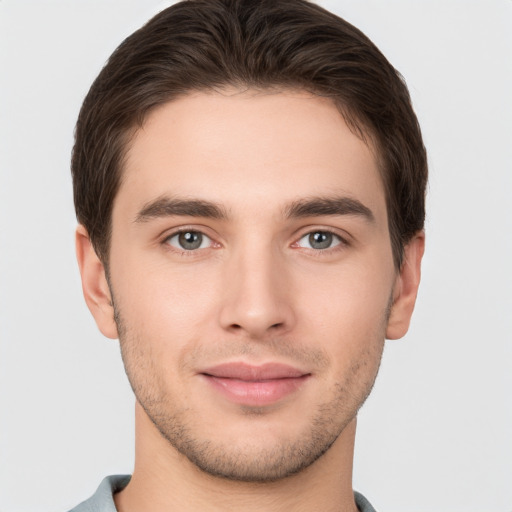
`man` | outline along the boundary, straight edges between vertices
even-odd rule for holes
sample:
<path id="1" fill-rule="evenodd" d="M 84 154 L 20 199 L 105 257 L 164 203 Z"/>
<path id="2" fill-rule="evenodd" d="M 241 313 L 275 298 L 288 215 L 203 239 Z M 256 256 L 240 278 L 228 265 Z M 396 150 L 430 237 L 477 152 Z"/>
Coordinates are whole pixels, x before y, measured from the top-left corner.
<path id="1" fill-rule="evenodd" d="M 418 288 L 424 244 L 424 197 L 427 173 L 425 149 L 404 82 L 375 46 L 357 29 L 322 8 L 301 0 L 188 0 L 163 11 L 118 47 L 86 96 L 78 121 L 72 167 L 78 224 L 76 243 L 85 299 L 103 335 L 120 340 L 123 361 L 136 398 L 136 457 L 133 475 L 105 478 L 96 494 L 74 511 L 255 510 L 374 511 L 366 499 L 352 490 L 351 474 L 357 412 L 370 392 L 378 370 L 385 338 L 401 338 L 407 331 Z"/>

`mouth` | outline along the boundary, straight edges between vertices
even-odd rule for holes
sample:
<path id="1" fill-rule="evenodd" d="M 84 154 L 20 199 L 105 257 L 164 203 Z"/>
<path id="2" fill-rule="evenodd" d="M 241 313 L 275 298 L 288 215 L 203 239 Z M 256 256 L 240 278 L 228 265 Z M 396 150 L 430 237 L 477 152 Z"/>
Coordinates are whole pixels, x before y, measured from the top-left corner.
<path id="1" fill-rule="evenodd" d="M 291 366 L 278 363 L 268 363 L 260 366 L 256 366 L 235 362 L 218 365 L 204 370 L 200 374 L 214 390 L 233 403 L 242 405 L 259 407 L 273 404 L 296 392 L 312 375 Z"/>

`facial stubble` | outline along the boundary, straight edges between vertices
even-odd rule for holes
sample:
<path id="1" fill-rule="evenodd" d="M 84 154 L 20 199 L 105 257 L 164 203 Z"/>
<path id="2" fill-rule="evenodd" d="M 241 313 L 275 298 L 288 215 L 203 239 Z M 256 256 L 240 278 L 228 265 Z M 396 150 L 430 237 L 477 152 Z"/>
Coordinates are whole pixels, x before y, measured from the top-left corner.
<path id="1" fill-rule="evenodd" d="M 196 426 L 198 422 L 205 422 L 205 418 L 198 417 L 190 407 L 178 405 L 169 392 L 162 375 L 156 367 L 150 344 L 144 342 L 141 336 L 128 326 L 119 309 L 113 300 L 116 324 L 118 331 L 122 358 L 130 384 L 138 402 L 162 437 L 176 450 L 202 471 L 212 476 L 235 481 L 262 483 L 275 481 L 292 476 L 306 469 L 326 453 L 354 418 L 371 391 L 379 369 L 384 343 L 384 332 L 389 316 L 390 304 L 385 308 L 382 324 L 374 335 L 374 341 L 363 350 L 344 376 L 344 380 L 333 383 L 331 396 L 316 407 L 307 427 L 294 439 L 283 436 L 269 446 L 262 445 L 249 439 L 243 439 L 245 444 L 241 447 L 228 438 L 224 444 L 208 437 L 206 428 L 198 435 Z M 281 355 L 289 356 L 301 352 L 279 340 L 270 344 Z M 245 407 L 240 409 L 245 416 L 260 417 L 270 413 L 264 408 Z M 324 367 L 330 363 L 321 351 L 312 351 L 306 356 L 311 360 L 324 360 Z M 251 340 L 235 349 L 240 354 L 252 353 Z"/>

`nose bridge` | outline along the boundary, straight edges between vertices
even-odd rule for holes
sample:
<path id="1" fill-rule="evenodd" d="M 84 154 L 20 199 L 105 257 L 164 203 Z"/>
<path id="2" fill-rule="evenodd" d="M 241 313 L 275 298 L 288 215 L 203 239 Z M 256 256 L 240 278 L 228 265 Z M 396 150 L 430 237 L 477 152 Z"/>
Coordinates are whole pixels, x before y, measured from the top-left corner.
<path id="1" fill-rule="evenodd" d="M 224 293 L 221 316 L 221 322 L 224 328 L 231 330 L 243 331 L 252 337 L 260 337 L 270 332 L 284 331 L 289 329 L 293 322 L 293 310 L 289 295 L 289 287 L 283 254 L 274 248 L 271 241 L 260 240 L 247 240 L 234 249 L 230 256 L 225 278 L 226 286 Z"/>

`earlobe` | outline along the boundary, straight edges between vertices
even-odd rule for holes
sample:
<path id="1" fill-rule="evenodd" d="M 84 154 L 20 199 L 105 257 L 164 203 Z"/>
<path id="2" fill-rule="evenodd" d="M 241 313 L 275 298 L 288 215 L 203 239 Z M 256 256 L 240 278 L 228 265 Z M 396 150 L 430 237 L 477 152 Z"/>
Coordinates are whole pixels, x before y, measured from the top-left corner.
<path id="1" fill-rule="evenodd" d="M 105 273 L 105 268 L 94 249 L 86 229 L 82 225 L 78 225 L 76 232 L 76 253 L 81 276 L 83 293 L 87 305 L 96 322 L 99 329 L 107 338 L 116 339 L 118 336 L 117 329 L 114 317 L 114 310 L 110 291 Z"/>
<path id="2" fill-rule="evenodd" d="M 421 276 L 421 263 L 424 252 L 425 240 L 425 235 L 423 231 L 419 231 L 404 248 L 404 260 L 401 268 L 396 280 L 393 295 L 393 301 L 387 326 L 386 335 L 386 339 L 398 339 L 402 337 L 407 333 L 414 308 Z"/>

